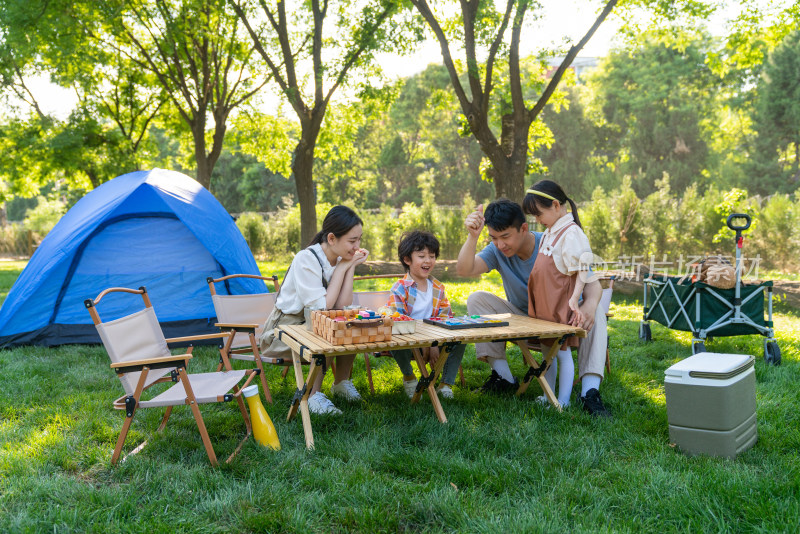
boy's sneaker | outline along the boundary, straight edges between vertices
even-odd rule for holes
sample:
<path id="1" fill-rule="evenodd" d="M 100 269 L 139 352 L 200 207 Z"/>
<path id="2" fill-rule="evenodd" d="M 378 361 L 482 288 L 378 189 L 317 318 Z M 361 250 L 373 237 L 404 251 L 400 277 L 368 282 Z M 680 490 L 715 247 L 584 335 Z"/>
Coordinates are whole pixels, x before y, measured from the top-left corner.
<path id="1" fill-rule="evenodd" d="M 403 381 L 403 387 L 406 394 L 409 398 L 413 398 L 419 381 L 415 379 L 410 381 Z"/>
<path id="2" fill-rule="evenodd" d="M 513 383 L 504 379 L 493 369 L 489 379 L 477 390 L 481 392 L 496 393 L 511 393 L 516 392 L 519 387 L 519 384 L 516 378 L 515 378 Z"/>
<path id="3" fill-rule="evenodd" d="M 351 402 L 360 401 L 363 399 L 355 387 L 351 380 L 347 379 L 331 386 L 331 392 L 332 396 L 340 396 Z"/>
<path id="4" fill-rule="evenodd" d="M 334 415 L 338 415 L 342 413 L 323 393 L 318 391 L 313 395 L 309 397 L 308 402 L 309 411 L 314 414 L 323 415 L 327 414 Z"/>
<path id="5" fill-rule="evenodd" d="M 606 409 L 603 403 L 599 392 L 595 387 L 587 391 L 586 396 L 579 398 L 579 403 L 583 408 L 587 412 L 593 416 L 608 418 L 612 417 L 611 413 Z"/>
<path id="6" fill-rule="evenodd" d="M 449 385 L 443 385 L 442 387 L 438 389 L 438 393 L 442 398 L 447 399 L 453 399 L 454 397 L 453 391 Z"/>

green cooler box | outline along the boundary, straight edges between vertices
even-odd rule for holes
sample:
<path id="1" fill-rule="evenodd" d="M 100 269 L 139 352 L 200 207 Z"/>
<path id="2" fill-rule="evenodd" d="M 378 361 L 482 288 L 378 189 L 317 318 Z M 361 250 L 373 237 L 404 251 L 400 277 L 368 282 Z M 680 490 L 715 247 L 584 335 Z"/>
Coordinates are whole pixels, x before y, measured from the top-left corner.
<path id="1" fill-rule="evenodd" d="M 701 352 L 680 362 L 665 370 L 665 391 L 670 442 L 676 444 L 681 450 L 690 455 L 704 454 L 732 458 L 753 446 L 757 440 L 754 358 L 749 355 Z"/>

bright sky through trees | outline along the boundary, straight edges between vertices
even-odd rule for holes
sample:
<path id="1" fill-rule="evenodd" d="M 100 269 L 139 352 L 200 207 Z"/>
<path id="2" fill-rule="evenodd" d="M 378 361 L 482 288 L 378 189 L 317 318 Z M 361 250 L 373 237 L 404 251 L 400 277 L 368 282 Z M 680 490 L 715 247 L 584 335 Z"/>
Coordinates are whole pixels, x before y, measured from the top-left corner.
<path id="1" fill-rule="evenodd" d="M 590 9 L 585 0 L 540 0 L 546 15 L 525 32 L 520 51 L 523 55 L 541 50 L 561 46 L 565 48 L 584 34 L 594 21 L 601 3 L 595 1 Z M 429 39 L 411 56 L 380 55 L 380 64 L 389 78 L 407 77 L 421 71 L 431 63 L 441 64 L 442 60 L 438 43 L 433 39 Z M 46 74 L 29 80 L 29 85 L 44 111 L 54 113 L 61 118 L 65 118 L 76 102 L 76 98 L 70 90 L 61 88 L 50 83 Z M 603 57 L 614 44 L 614 37 L 622 22 L 612 13 L 580 53 L 580 57 Z M 727 22 L 738 15 L 740 6 L 730 4 L 709 21 L 709 31 L 714 35 L 722 35 L 726 30 Z M 276 110 L 278 99 L 268 90 L 261 93 L 264 109 Z M 788 3 L 778 0 L 776 6 Z"/>

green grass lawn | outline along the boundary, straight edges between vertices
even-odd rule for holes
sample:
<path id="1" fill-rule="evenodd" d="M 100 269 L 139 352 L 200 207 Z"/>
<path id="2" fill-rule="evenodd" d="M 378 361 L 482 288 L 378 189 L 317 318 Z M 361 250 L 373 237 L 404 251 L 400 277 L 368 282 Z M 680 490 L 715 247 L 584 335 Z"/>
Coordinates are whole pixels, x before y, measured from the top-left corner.
<path id="1" fill-rule="evenodd" d="M 636 337 L 641 303 L 616 299 L 610 324 L 612 370 L 601 390 L 614 419 L 594 420 L 573 406 L 560 414 L 533 401 L 540 389 L 534 384 L 522 398 L 486 396 L 470 392 L 488 377 L 488 367 L 476 361 L 470 346 L 463 362 L 467 388 L 455 387 L 455 400 L 443 402 L 449 423 L 439 424 L 427 399 L 411 407 L 402 392 L 400 371 L 390 358 L 373 359 L 376 395 L 369 395 L 363 360 L 359 358 L 352 378 L 366 400 L 358 406 L 337 402 L 344 412 L 340 417 L 314 417 L 315 451 L 306 451 L 300 419 L 287 423 L 285 417 L 295 385 L 271 368 L 268 374 L 276 404 L 266 406 L 282 442 L 282 451 L 265 450 L 250 439 L 232 465 L 210 467 L 189 409 L 177 408 L 163 436 L 154 433 L 162 412 L 153 408 L 138 413 L 125 450 L 149 438 L 148 447 L 115 468 L 109 461 L 124 416 L 110 405 L 123 392 L 102 347 L 21 348 L 0 353 L 0 532 L 437 532 L 708 531 L 712 532 L 795 531 L 800 523 L 800 415 L 800 316 L 783 310 L 775 318 L 784 363 L 779 367 L 766 366 L 762 358 L 761 337 L 718 338 L 707 346 L 712 351 L 756 354 L 759 443 L 734 461 L 705 457 L 688 458 L 669 444 L 663 384 L 664 369 L 690 354 L 690 335 L 653 324 L 653 343 L 645 344 Z M 218 456 L 223 459 L 234 449 L 244 429 L 235 404 L 201 407 Z M 499 278 L 490 276 L 479 282 L 448 282 L 456 313 L 463 312 L 466 296 L 478 287 L 502 293 Z M 214 349 L 199 347 L 189 369 L 212 370 L 218 358 Z M 4 296 L 22 265 L 0 264 L 0 293 Z M 389 288 L 390 280 L 359 282 L 359 290 Z M 515 375 L 525 372 L 517 349 L 509 357 Z M 264 273 L 272 273 L 275 265 L 261 265 Z"/>

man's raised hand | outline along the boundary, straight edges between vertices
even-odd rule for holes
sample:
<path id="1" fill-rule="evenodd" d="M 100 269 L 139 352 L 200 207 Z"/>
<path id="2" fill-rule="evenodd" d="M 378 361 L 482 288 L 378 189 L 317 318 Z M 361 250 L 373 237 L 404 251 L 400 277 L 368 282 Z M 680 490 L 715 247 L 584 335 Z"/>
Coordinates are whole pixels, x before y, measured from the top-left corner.
<path id="1" fill-rule="evenodd" d="M 483 204 L 476 206 L 475 210 L 467 216 L 465 220 L 465 226 L 467 229 L 470 236 L 478 238 L 484 226 Z"/>

